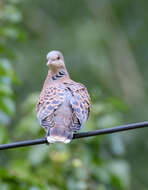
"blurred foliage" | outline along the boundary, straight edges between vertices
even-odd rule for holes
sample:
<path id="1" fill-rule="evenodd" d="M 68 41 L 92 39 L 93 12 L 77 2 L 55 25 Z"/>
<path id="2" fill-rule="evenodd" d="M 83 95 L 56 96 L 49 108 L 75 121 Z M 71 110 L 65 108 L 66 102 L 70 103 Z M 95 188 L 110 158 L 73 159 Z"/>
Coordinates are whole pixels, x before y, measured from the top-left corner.
<path id="1" fill-rule="evenodd" d="M 46 0 L 42 1 L 38 0 L 0 0 L 0 143 L 43 137 L 45 133 L 38 123 L 35 111 L 35 107 L 42 85 L 47 73 L 47 70 L 45 57 L 46 53 L 52 49 L 57 49 L 63 51 L 68 70 L 72 78 L 83 83 L 87 86 L 91 96 L 92 102 L 92 107 L 90 117 L 83 131 L 111 127 L 127 122 L 134 122 L 147 119 L 147 67 L 145 61 L 147 57 L 147 32 L 148 25 L 146 21 L 147 17 L 147 10 L 148 6 L 145 0 L 143 4 L 136 1 L 118 0 L 106 1 L 100 1 L 96 0 L 92 1 L 84 0 L 74 1 L 62 0 Z M 11 150 L 1 152 L 0 161 L 0 189 L 5 190 L 12 190 L 16 189 L 29 190 L 91 190 L 126 190 L 130 189 L 139 190 L 146 190 L 148 185 L 147 180 L 147 144 L 143 140 L 148 138 L 146 131 L 139 133 L 132 132 L 125 135 L 117 134 L 76 140 L 67 145 L 58 143 L 50 146 L 42 145 Z"/>
<path id="2" fill-rule="evenodd" d="M 16 18 L 20 17 L 19 14 L 13 5 L 14 4 L 9 4 L 9 3 L 5 5 L 3 1 L 0 1 L 0 143 L 5 143 L 8 138 L 7 132 L 8 126 L 9 122 L 10 123 L 11 119 L 14 115 L 16 110 L 15 100 L 15 96 L 14 91 L 12 85 L 18 83 L 18 79 L 15 72 L 14 71 L 11 64 L 12 64 L 11 59 L 14 58 L 14 53 L 10 48 L 8 44 L 9 41 L 13 41 L 17 38 L 18 38 L 17 34 L 18 32 L 16 28 L 15 30 L 15 25 L 19 20 Z"/>

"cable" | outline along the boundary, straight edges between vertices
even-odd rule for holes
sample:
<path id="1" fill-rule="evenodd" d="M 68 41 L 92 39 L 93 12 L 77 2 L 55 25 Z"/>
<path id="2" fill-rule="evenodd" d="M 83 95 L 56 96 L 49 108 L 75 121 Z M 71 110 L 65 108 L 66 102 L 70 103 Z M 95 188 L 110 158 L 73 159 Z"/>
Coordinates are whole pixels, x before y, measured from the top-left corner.
<path id="1" fill-rule="evenodd" d="M 113 133 L 120 132 L 124 131 L 129 130 L 140 128 L 148 127 L 148 121 L 144 121 L 146 122 L 142 122 L 129 124 L 118 126 L 111 128 L 109 128 L 97 130 L 85 132 L 77 133 L 73 135 L 73 139 L 83 138 L 88 137 L 100 135 L 109 134 Z M 16 142 L 8 144 L 4 144 L 0 145 L 0 150 L 8 149 L 13 148 L 28 146 L 32 145 L 43 144 L 48 143 L 46 138 L 41 138 L 39 139 L 29 140 L 18 142 Z"/>

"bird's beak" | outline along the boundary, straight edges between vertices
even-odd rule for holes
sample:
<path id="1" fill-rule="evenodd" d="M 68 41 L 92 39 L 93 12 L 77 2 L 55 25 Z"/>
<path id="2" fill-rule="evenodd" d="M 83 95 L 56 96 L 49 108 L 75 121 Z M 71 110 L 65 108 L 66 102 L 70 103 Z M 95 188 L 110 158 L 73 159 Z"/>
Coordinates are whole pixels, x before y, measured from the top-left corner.
<path id="1" fill-rule="evenodd" d="M 47 67 L 48 66 L 51 64 L 52 60 L 50 58 L 47 63 Z"/>

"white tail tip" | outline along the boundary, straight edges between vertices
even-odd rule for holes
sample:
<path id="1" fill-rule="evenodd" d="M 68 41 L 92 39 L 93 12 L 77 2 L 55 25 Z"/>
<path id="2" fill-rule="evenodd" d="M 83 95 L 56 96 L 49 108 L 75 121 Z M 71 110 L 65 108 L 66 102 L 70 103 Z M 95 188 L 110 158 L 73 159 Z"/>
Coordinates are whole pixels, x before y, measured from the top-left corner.
<path id="1" fill-rule="evenodd" d="M 70 142 L 72 140 L 64 138 L 57 136 L 58 137 L 54 136 L 55 137 L 51 136 L 49 136 L 48 135 L 47 140 L 49 143 L 62 142 L 66 144 Z"/>

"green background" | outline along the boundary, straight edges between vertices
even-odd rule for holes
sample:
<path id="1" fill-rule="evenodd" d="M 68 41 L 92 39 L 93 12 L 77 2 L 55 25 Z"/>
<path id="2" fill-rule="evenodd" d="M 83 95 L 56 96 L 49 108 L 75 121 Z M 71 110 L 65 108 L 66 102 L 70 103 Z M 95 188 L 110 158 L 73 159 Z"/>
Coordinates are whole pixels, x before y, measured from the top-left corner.
<path id="1" fill-rule="evenodd" d="M 136 0 L 65 0 L 0 0 L 0 144 L 4 143 L 44 137 L 46 133 L 40 128 L 36 117 L 35 108 L 37 100 L 48 70 L 46 63 L 46 54 L 53 49 L 59 50 L 64 54 L 66 65 L 72 79 L 86 85 L 90 94 L 92 106 L 90 117 L 83 131 L 112 127 L 121 124 L 138 122 L 147 120 L 148 110 L 147 104 L 148 102 L 148 65 L 147 61 L 148 57 L 148 2 L 145 0 L 140 1 Z M 0 190 L 112 190 L 147 190 L 148 184 L 148 143 L 147 139 L 148 129 L 140 129 L 121 133 L 78 140 L 73 141 L 67 145 L 58 143 L 50 146 L 44 145 L 7 150 L 0 152 Z"/>

